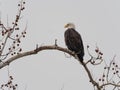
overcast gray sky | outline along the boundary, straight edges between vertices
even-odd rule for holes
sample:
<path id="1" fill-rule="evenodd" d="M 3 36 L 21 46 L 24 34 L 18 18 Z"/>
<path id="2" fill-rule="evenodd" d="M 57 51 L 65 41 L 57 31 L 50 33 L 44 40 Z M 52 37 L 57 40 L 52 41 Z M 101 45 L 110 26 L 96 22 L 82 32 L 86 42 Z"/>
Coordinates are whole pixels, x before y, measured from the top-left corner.
<path id="1" fill-rule="evenodd" d="M 58 41 L 58 45 L 63 46 L 61 47 L 66 47 L 64 43 L 64 30 L 65 32 L 64 26 L 66 23 L 71 22 L 75 23 L 76 27 L 76 29 L 82 36 L 84 44 L 86 50 L 86 46 L 89 44 L 93 51 L 97 44 L 104 54 L 104 59 L 109 62 L 116 53 L 117 57 L 116 59 L 120 59 L 120 44 L 119 40 L 120 36 L 120 0 L 27 0 L 26 3 L 26 9 L 23 13 L 21 22 L 21 28 L 25 28 L 26 22 L 28 25 L 26 39 L 23 40 L 22 45 L 24 51 L 31 50 L 35 48 L 36 44 L 43 45 L 50 45 L 54 44 L 54 40 L 57 39 Z M 36 55 L 22 58 L 10 64 L 10 74 L 14 76 L 15 80 L 15 82 L 19 84 L 19 90 L 25 90 L 25 87 L 27 88 L 26 90 L 61 90 L 61 88 L 63 88 L 62 90 L 93 90 L 92 86 L 89 82 L 89 80 L 86 73 L 82 67 L 78 62 L 78 61 L 73 58 L 66 58 L 63 52 L 55 51 L 43 51 Z M 9 25 L 11 25 L 11 23 L 14 19 L 17 12 L 17 5 L 19 1 L 20 0 L 0 0 L 0 7 L 1 17 L 4 23 L 8 22 L 7 21 L 7 14 L 8 16 Z M 0 70 L 1 81 L 0 79 L 0 84 L 4 82 L 8 79 L 7 76 L 7 67 L 6 67 Z M 95 71 L 91 69 L 91 71 L 96 79 L 99 77 L 96 74 L 97 70 L 95 70 Z M 85 60 L 89 58 L 86 51 L 85 51 L 86 55 L 85 56 Z"/>

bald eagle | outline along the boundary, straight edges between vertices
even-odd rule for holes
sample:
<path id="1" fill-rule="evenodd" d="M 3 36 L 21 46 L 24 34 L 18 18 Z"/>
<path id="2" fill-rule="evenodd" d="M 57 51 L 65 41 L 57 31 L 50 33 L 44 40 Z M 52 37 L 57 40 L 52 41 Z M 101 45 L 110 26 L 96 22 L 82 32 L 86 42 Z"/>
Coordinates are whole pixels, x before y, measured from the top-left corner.
<path id="1" fill-rule="evenodd" d="M 76 53 L 78 57 L 80 62 L 83 62 L 84 50 L 83 42 L 81 36 L 75 29 L 75 25 L 73 23 L 69 23 L 67 24 L 66 24 L 64 28 L 68 28 L 67 29 L 64 34 L 65 42 L 66 45 L 68 49 Z"/>

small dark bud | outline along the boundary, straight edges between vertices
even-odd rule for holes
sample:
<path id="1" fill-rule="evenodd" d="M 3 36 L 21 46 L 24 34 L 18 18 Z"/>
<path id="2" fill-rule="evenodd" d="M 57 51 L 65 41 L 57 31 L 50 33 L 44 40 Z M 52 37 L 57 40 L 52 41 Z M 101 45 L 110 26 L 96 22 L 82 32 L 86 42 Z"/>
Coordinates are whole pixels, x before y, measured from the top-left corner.
<path id="1" fill-rule="evenodd" d="M 14 29 L 10 28 L 10 32 L 11 31 Z"/>
<path id="2" fill-rule="evenodd" d="M 19 28 L 15 28 L 15 30 L 19 30 Z"/>
<path id="3" fill-rule="evenodd" d="M 1 44 L 4 45 L 4 43 Z"/>
<path id="4" fill-rule="evenodd" d="M 104 73 L 103 76 L 104 77 L 105 77 Z"/>
<path id="5" fill-rule="evenodd" d="M 1 86 L 1 89 L 4 85 L 3 83 Z"/>
<path id="6" fill-rule="evenodd" d="M 11 48 L 8 49 L 11 50 Z"/>
<path id="7" fill-rule="evenodd" d="M 98 80 L 101 81 L 101 79 Z"/>
<path id="8" fill-rule="evenodd" d="M 16 37 L 20 36 L 18 35 L 17 33 Z"/>
<path id="9" fill-rule="evenodd" d="M 96 61 L 91 62 L 94 64 L 95 62 Z"/>
<path id="10" fill-rule="evenodd" d="M 4 31 L 2 31 L 2 34 L 4 34 Z"/>
<path id="11" fill-rule="evenodd" d="M 13 90 L 16 90 L 16 88 L 17 87 L 13 86 Z"/>
<path id="12" fill-rule="evenodd" d="M 99 49 L 95 49 L 95 52 L 98 53 L 99 51 Z"/>
<path id="13" fill-rule="evenodd" d="M 101 55 L 100 58 L 101 59 L 102 59 Z"/>
<path id="14" fill-rule="evenodd" d="M 7 86 L 9 85 L 5 84 L 6 87 L 9 87 Z"/>
<path id="15" fill-rule="evenodd" d="M 115 62 L 113 62 L 113 65 L 115 65 Z"/>
<path id="16" fill-rule="evenodd" d="M 118 65 L 115 66 L 118 67 Z"/>
<path id="17" fill-rule="evenodd" d="M 20 48 L 19 51 L 20 52 L 23 50 Z"/>
<path id="18" fill-rule="evenodd" d="M 22 3 L 25 4 L 25 2 Z"/>
<path id="19" fill-rule="evenodd" d="M 11 81 L 10 81 L 6 84 L 11 84 L 13 82 Z"/>
<path id="20" fill-rule="evenodd" d="M 16 19 L 16 22 L 18 22 L 18 19 Z"/>
<path id="21" fill-rule="evenodd" d="M 19 24 L 15 23 L 16 26 Z"/>
<path id="22" fill-rule="evenodd" d="M 17 41 L 19 44 L 21 42 L 19 38 Z"/>
<path id="23" fill-rule="evenodd" d="M 119 73 L 119 71 L 116 71 L 116 73 Z"/>
<path id="24" fill-rule="evenodd" d="M 23 33 L 26 34 L 26 32 Z"/>
<path id="25" fill-rule="evenodd" d="M 89 48 L 89 45 L 87 45 L 87 48 Z"/>
<path id="26" fill-rule="evenodd" d="M 17 5 L 20 6 L 20 4 Z"/>
<path id="27" fill-rule="evenodd" d="M 16 52 L 13 53 L 16 54 Z"/>
<path id="28" fill-rule="evenodd" d="M 114 70 L 114 68 L 111 69 Z"/>
<path id="29" fill-rule="evenodd" d="M 25 35 L 22 36 L 25 37 Z"/>
<path id="30" fill-rule="evenodd" d="M 14 44 L 17 42 L 13 41 Z"/>
<path id="31" fill-rule="evenodd" d="M 13 77 L 11 76 L 8 78 L 13 79 Z"/>
<path id="32" fill-rule="evenodd" d="M 13 49 L 15 49 L 15 46 L 13 46 Z"/>
<path id="33" fill-rule="evenodd" d="M 101 52 L 98 53 L 101 55 L 103 55 L 103 53 Z"/>
<path id="34" fill-rule="evenodd" d="M 9 32 L 8 31 L 7 29 L 5 33 Z"/>
<path id="35" fill-rule="evenodd" d="M 19 84 L 15 84 L 16 88 L 18 85 Z"/>
<path id="36" fill-rule="evenodd" d="M 24 10 L 25 8 L 26 7 L 21 8 Z"/>
<path id="37" fill-rule="evenodd" d="M 12 86 L 9 87 L 12 88 Z"/>
<path id="38" fill-rule="evenodd" d="M 16 45 L 19 46 L 19 44 Z"/>

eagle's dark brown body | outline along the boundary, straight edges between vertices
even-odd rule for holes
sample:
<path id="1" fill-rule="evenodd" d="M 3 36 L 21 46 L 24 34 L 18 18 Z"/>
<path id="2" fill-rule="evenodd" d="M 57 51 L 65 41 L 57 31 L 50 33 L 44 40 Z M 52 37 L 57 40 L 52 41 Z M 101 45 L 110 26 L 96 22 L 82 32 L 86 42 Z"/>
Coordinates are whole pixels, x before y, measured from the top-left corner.
<path id="1" fill-rule="evenodd" d="M 80 61 L 83 62 L 84 50 L 83 42 L 81 36 L 77 31 L 72 28 L 68 28 L 65 32 L 64 34 L 65 40 L 66 46 L 67 44 L 68 49 L 76 53 Z"/>

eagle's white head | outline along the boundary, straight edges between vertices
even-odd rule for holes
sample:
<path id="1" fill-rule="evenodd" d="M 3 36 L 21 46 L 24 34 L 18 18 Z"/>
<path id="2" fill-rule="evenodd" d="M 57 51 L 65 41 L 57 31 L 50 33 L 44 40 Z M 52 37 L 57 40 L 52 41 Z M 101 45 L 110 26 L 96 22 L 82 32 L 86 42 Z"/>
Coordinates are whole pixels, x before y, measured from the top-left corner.
<path id="1" fill-rule="evenodd" d="M 68 23 L 63 27 L 68 29 L 72 28 L 75 29 L 75 25 L 72 23 Z"/>

